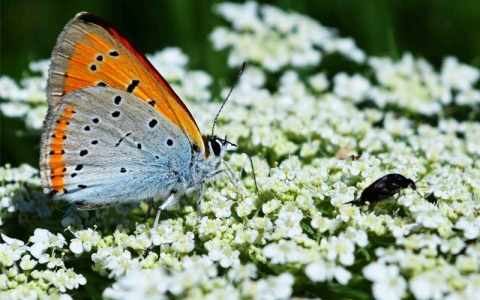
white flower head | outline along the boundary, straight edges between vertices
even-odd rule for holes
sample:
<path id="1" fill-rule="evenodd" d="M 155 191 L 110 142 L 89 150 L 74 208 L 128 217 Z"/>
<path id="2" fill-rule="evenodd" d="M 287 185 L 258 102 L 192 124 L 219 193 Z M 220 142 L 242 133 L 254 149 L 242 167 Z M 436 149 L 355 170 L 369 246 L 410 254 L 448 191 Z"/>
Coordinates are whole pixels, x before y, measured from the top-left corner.
<path id="1" fill-rule="evenodd" d="M 209 203 L 210 205 L 210 210 L 214 212 L 216 217 L 219 218 L 223 218 L 230 217 L 231 213 L 232 212 L 231 207 L 234 203 L 234 201 L 230 200 L 223 196 L 220 196 L 215 198 Z"/>
<path id="2" fill-rule="evenodd" d="M 330 281 L 335 278 L 340 284 L 345 285 L 348 283 L 352 276 L 350 272 L 341 266 L 337 266 L 334 262 L 330 262 L 322 260 L 318 260 L 311 263 L 305 268 L 305 272 L 307 276 L 311 281 L 316 282 L 321 282 Z"/>
<path id="3" fill-rule="evenodd" d="M 168 299 L 166 292 L 170 283 L 174 279 L 167 275 L 166 271 L 162 268 L 159 267 L 152 270 L 146 270 L 134 269 L 128 272 L 122 277 L 114 283 L 112 287 L 107 288 L 103 293 L 103 297 L 111 299 Z"/>
<path id="4" fill-rule="evenodd" d="M 178 48 L 173 47 L 169 47 L 157 52 L 152 55 L 147 55 L 147 57 L 152 64 L 164 77 L 168 81 L 175 81 L 183 78 L 185 74 L 186 70 L 185 69 L 188 62 L 188 57 Z"/>
<path id="5" fill-rule="evenodd" d="M 30 252 L 35 258 L 39 259 L 44 252 L 49 248 L 56 248 L 54 247 L 62 248 L 66 243 L 65 238 L 59 232 L 55 235 L 47 230 L 38 228 L 34 231 L 34 235 L 30 237 L 29 241 L 34 244 L 30 247 Z"/>
<path id="6" fill-rule="evenodd" d="M 416 275 L 410 280 L 409 285 L 410 289 L 414 296 L 418 299 L 441 299 L 444 295 L 449 289 L 447 281 L 448 278 L 442 274 L 433 270 Z"/>
<path id="7" fill-rule="evenodd" d="M 401 299 L 405 296 L 406 292 L 407 286 L 406 280 L 399 274 L 399 270 L 398 266 L 394 265 L 390 265 L 388 266 L 382 263 L 376 262 L 370 264 L 363 269 L 364 277 L 373 282 L 372 290 L 373 294 L 376 299 Z"/>
<path id="8" fill-rule="evenodd" d="M 72 252 L 76 254 L 80 254 L 85 251 L 85 252 L 89 252 L 92 250 L 92 246 L 96 246 L 100 238 L 100 235 L 95 231 L 91 229 L 87 229 L 85 230 L 81 230 L 74 233 L 74 234 L 76 238 L 71 240 L 69 247 Z"/>

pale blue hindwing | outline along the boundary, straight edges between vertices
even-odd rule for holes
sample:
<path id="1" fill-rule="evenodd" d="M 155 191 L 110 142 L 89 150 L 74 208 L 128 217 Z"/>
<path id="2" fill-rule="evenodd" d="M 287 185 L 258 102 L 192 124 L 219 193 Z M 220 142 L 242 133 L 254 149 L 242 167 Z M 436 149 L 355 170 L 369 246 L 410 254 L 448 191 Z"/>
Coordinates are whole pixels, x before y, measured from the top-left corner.
<path id="1" fill-rule="evenodd" d="M 190 174 L 195 171 L 192 167 L 192 153 L 188 138 L 178 127 L 147 103 L 127 92 L 107 87 L 90 87 L 67 94 L 49 113 L 48 120 L 53 123 L 69 104 L 75 105 L 75 112 L 69 121 L 64 142 L 66 173 L 64 177 L 67 193 L 58 194 L 57 198 L 73 202 L 81 201 L 85 204 L 112 204 L 160 197 L 165 198 L 173 191 L 183 192 L 192 182 L 185 182 L 184 174 L 189 174 L 188 178 L 194 180 L 197 174 Z"/>

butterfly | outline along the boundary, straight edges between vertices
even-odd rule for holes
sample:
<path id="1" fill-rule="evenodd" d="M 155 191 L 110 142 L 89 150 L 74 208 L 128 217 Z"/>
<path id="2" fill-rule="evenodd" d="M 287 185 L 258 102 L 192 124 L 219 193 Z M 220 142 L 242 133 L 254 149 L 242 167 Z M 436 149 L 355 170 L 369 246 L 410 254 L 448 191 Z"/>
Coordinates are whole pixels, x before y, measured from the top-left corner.
<path id="1" fill-rule="evenodd" d="M 223 172 L 220 167 L 229 144 L 233 144 L 212 134 L 202 136 L 194 119 L 186 106 L 152 64 L 116 29 L 105 20 L 90 13 L 82 12 L 67 24 L 60 35 L 52 54 L 47 87 L 48 109 L 41 140 L 40 167 L 43 190 L 55 200 L 64 200 L 75 204 L 79 210 L 94 209 L 124 203 L 153 199 L 164 199 L 155 221 L 157 225 L 160 211 L 175 200 L 175 195 L 196 190 L 200 191 L 197 203 L 197 213 L 200 218 L 202 197 L 206 182 Z"/>

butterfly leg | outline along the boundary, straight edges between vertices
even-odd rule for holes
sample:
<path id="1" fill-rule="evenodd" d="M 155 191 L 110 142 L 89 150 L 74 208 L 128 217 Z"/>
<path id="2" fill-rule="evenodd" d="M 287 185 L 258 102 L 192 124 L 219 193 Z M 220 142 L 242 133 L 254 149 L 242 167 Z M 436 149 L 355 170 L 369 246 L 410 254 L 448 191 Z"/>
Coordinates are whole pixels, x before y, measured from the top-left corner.
<path id="1" fill-rule="evenodd" d="M 153 199 L 152 199 L 148 201 L 148 207 L 146 213 L 142 222 L 143 223 L 145 223 L 151 215 L 151 213 L 153 206 Z"/>
<path id="2" fill-rule="evenodd" d="M 226 170 L 224 171 L 227 175 L 229 178 L 229 179 L 236 188 L 238 191 L 238 180 L 235 176 L 233 169 L 231 167 L 226 161 L 222 160 L 222 161 L 226 167 L 227 167 L 228 171 Z"/>
<path id="3" fill-rule="evenodd" d="M 159 208 L 157 212 L 157 214 L 154 223 L 153 228 L 157 228 L 160 216 L 161 211 L 163 210 L 175 200 L 175 193 L 171 193 L 169 197 L 167 199 Z"/>
<path id="4" fill-rule="evenodd" d="M 252 173 L 255 186 L 257 195 L 258 195 L 258 187 L 256 179 L 255 171 L 252 158 L 251 157 L 251 156 L 246 153 L 244 153 L 248 158 L 249 159 L 252 170 Z"/>
<path id="5" fill-rule="evenodd" d="M 71 216 L 76 210 L 79 210 L 76 205 L 77 204 L 70 204 L 68 208 L 63 216 L 63 218 Z"/>
<path id="6" fill-rule="evenodd" d="M 200 224 L 202 209 L 201 209 L 203 198 L 203 196 L 205 188 L 205 183 L 202 183 L 200 186 L 199 191 L 199 195 L 197 199 L 197 223 Z"/>

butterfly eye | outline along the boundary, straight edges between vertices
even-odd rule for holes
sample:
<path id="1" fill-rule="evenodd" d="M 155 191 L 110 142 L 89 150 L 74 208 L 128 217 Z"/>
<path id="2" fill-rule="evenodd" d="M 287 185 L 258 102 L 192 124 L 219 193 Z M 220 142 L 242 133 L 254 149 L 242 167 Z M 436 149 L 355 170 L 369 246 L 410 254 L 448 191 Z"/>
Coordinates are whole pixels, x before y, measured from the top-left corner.
<path id="1" fill-rule="evenodd" d="M 215 156 L 219 156 L 221 152 L 221 147 L 217 139 L 215 138 L 211 138 L 210 140 L 210 144 L 212 149 Z"/>

